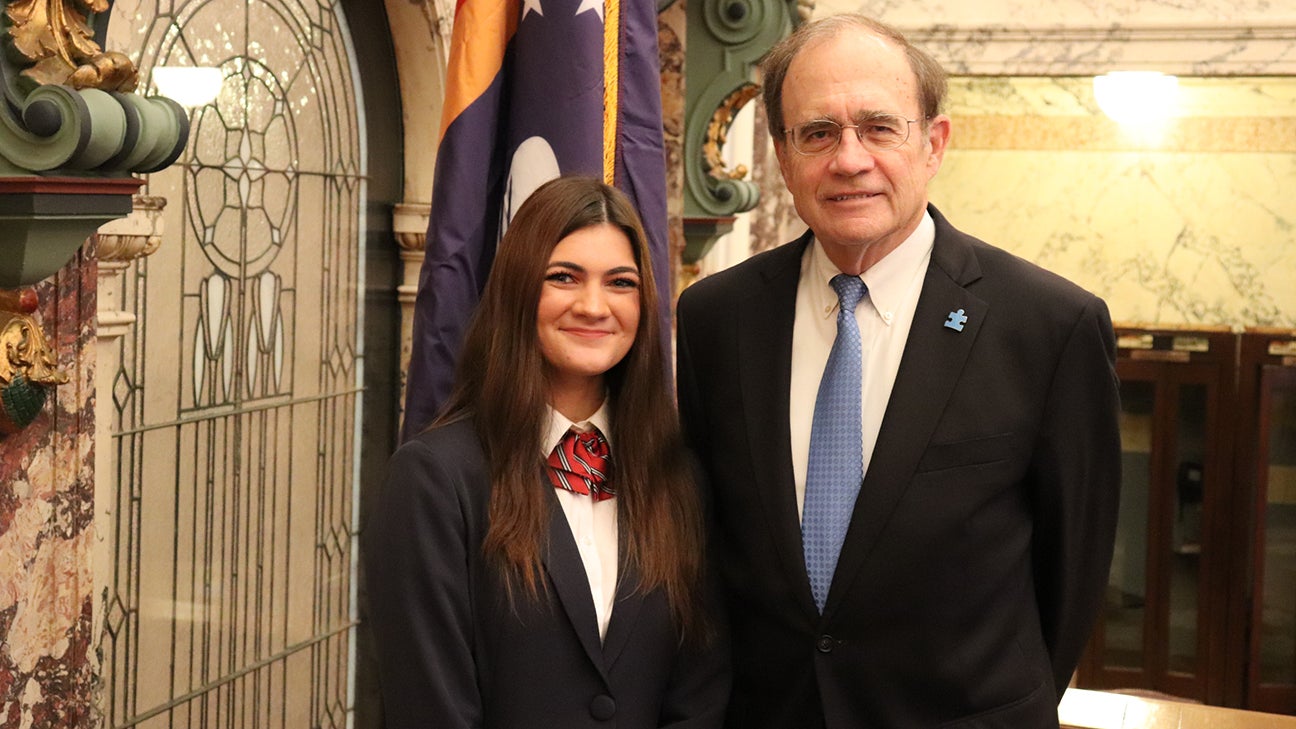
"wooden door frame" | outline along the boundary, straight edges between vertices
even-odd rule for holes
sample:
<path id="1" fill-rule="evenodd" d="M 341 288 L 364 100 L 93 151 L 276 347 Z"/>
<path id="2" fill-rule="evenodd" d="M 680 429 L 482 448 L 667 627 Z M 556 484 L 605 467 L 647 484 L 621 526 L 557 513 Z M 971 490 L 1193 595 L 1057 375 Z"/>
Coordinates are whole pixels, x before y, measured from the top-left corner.
<path id="1" fill-rule="evenodd" d="M 1116 326 L 1120 348 L 1117 367 L 1122 378 L 1151 382 L 1154 387 L 1153 435 L 1148 513 L 1147 590 L 1144 617 L 1144 668 L 1140 670 L 1106 668 L 1101 664 L 1105 629 L 1099 617 L 1077 677 L 1083 685 L 1104 688 L 1140 688 L 1183 694 L 1210 703 L 1224 703 L 1229 672 L 1221 668 L 1227 644 L 1228 603 L 1227 580 L 1233 569 L 1228 557 L 1234 554 L 1230 526 L 1234 521 L 1229 479 L 1234 471 L 1231 457 L 1235 427 L 1229 403 L 1236 401 L 1237 336 L 1226 328 L 1149 328 L 1138 326 Z M 1175 674 L 1168 670 L 1169 569 L 1165 549 L 1172 538 L 1166 502 L 1173 492 L 1175 447 L 1178 442 L 1178 393 L 1187 385 L 1206 386 L 1206 438 L 1204 449 L 1202 548 L 1198 588 L 1197 674 Z"/>
<path id="2" fill-rule="evenodd" d="M 1264 575 L 1264 526 L 1260 517 L 1267 501 L 1267 474 L 1269 419 L 1273 385 L 1296 381 L 1296 354 L 1279 354 L 1272 346 L 1296 343 L 1296 334 L 1289 330 L 1256 328 L 1247 330 L 1242 336 L 1239 385 L 1244 394 L 1242 414 L 1246 437 L 1240 438 L 1237 465 L 1237 480 L 1246 486 L 1238 501 L 1246 506 L 1245 513 L 1235 520 L 1234 544 L 1238 546 L 1239 560 L 1246 560 L 1234 570 L 1239 573 L 1234 583 L 1247 600 L 1238 602 L 1231 616 L 1230 638 L 1233 645 L 1243 646 L 1244 654 L 1231 656 L 1242 684 L 1236 688 L 1246 708 L 1277 713 L 1296 713 L 1296 683 L 1284 685 L 1261 685 L 1257 678 L 1260 643 L 1261 597 Z"/>

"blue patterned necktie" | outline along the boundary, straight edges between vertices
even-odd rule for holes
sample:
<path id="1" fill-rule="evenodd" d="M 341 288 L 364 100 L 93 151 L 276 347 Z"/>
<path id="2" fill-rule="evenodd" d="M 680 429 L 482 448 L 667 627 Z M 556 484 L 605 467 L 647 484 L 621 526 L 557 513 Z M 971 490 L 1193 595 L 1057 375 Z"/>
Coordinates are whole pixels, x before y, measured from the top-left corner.
<path id="1" fill-rule="evenodd" d="M 820 383 L 813 416 L 803 510 L 802 533 L 805 562 L 815 603 L 822 614 L 846 531 L 863 478 L 861 406 L 862 388 L 862 349 L 860 332 L 854 311 L 868 289 L 858 277 L 839 274 L 829 281 L 839 298 L 837 333 Z"/>

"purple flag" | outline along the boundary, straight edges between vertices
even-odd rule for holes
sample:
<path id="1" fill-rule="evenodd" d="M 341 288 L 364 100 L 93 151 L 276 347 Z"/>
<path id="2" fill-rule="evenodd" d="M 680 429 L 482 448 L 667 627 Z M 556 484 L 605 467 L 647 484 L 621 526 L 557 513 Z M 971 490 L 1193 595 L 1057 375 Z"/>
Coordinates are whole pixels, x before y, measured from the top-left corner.
<path id="1" fill-rule="evenodd" d="M 660 317 L 668 325 L 671 282 L 666 227 L 665 178 L 655 0 L 591 0 L 459 0 L 455 18 L 427 244 L 414 311 L 413 344 L 408 376 L 403 437 L 408 437 L 429 425 L 451 390 L 456 359 L 468 321 L 489 272 L 497 242 L 517 208 L 539 185 L 562 174 L 586 174 L 614 182 L 636 204 L 647 230 L 662 303 Z M 605 121 L 614 131 L 615 155 L 605 157 Z M 615 103 L 605 105 L 605 83 L 609 79 L 618 84 Z M 615 50 L 616 69 L 604 68 L 605 49 Z M 604 159 L 616 161 L 608 170 Z"/>

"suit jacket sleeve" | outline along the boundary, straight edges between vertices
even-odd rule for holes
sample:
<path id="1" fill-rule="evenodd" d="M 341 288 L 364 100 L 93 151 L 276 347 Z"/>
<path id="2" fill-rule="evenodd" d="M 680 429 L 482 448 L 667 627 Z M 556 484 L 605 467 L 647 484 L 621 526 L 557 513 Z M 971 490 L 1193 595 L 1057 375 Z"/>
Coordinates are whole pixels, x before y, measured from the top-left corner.
<path id="1" fill-rule="evenodd" d="M 700 456 L 706 452 L 707 448 L 705 437 L 706 428 L 703 422 L 702 406 L 695 375 L 694 362 L 686 329 L 691 318 L 687 302 L 689 298 L 687 290 L 680 298 L 677 313 L 676 336 L 676 365 L 677 398 L 681 424 L 685 439 L 691 449 Z M 709 489 L 702 489 L 704 501 L 709 499 Z"/>
<path id="2" fill-rule="evenodd" d="M 658 724 L 661 729 L 714 729 L 723 725 L 731 681 L 731 660 L 728 631 L 721 599 L 714 550 L 707 548 L 703 578 L 699 590 L 699 600 L 708 621 L 697 636 L 687 639 L 677 653 Z M 700 493 L 705 493 L 706 478 L 700 464 L 691 457 L 695 481 Z M 703 513 L 704 535 L 713 535 L 709 505 L 700 497 L 699 503 Z"/>
<path id="3" fill-rule="evenodd" d="M 466 485 L 448 473 L 441 456 L 420 438 L 404 444 L 390 460 L 387 479 L 366 529 L 365 550 L 372 627 L 377 650 L 387 729 L 465 729 L 482 725 L 482 705 L 473 653 L 468 544 L 471 532 L 461 491 Z"/>
<path id="4" fill-rule="evenodd" d="M 664 698 L 658 725 L 662 729 L 715 729 L 723 725 L 730 684 L 729 658 L 727 643 L 716 636 L 707 641 L 689 640 L 678 652 L 668 688 Z"/>
<path id="5" fill-rule="evenodd" d="M 1093 298 L 1081 313 L 1063 349 L 1048 395 L 1038 443 L 1032 461 L 1036 521 L 1034 527 L 1034 580 L 1045 642 L 1050 654 L 1056 693 L 1061 697 L 1080 658 L 1105 592 L 1112 553 L 1119 499 L 1121 453 L 1118 426 L 1119 397 L 1115 366 L 1115 340 L 1107 309 L 1101 300 Z"/>

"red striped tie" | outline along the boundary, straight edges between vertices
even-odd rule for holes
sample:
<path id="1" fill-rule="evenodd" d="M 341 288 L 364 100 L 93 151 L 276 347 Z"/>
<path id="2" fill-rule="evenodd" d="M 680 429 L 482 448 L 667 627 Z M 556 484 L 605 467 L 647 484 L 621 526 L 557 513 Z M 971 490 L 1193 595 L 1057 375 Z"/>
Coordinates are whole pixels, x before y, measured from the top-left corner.
<path id="1" fill-rule="evenodd" d="M 596 427 L 588 432 L 580 433 L 569 430 L 547 459 L 549 477 L 555 487 L 578 494 L 589 494 L 596 502 L 611 498 L 615 495 L 613 488 L 607 483 L 610 465 L 610 456 L 608 444 Z"/>

